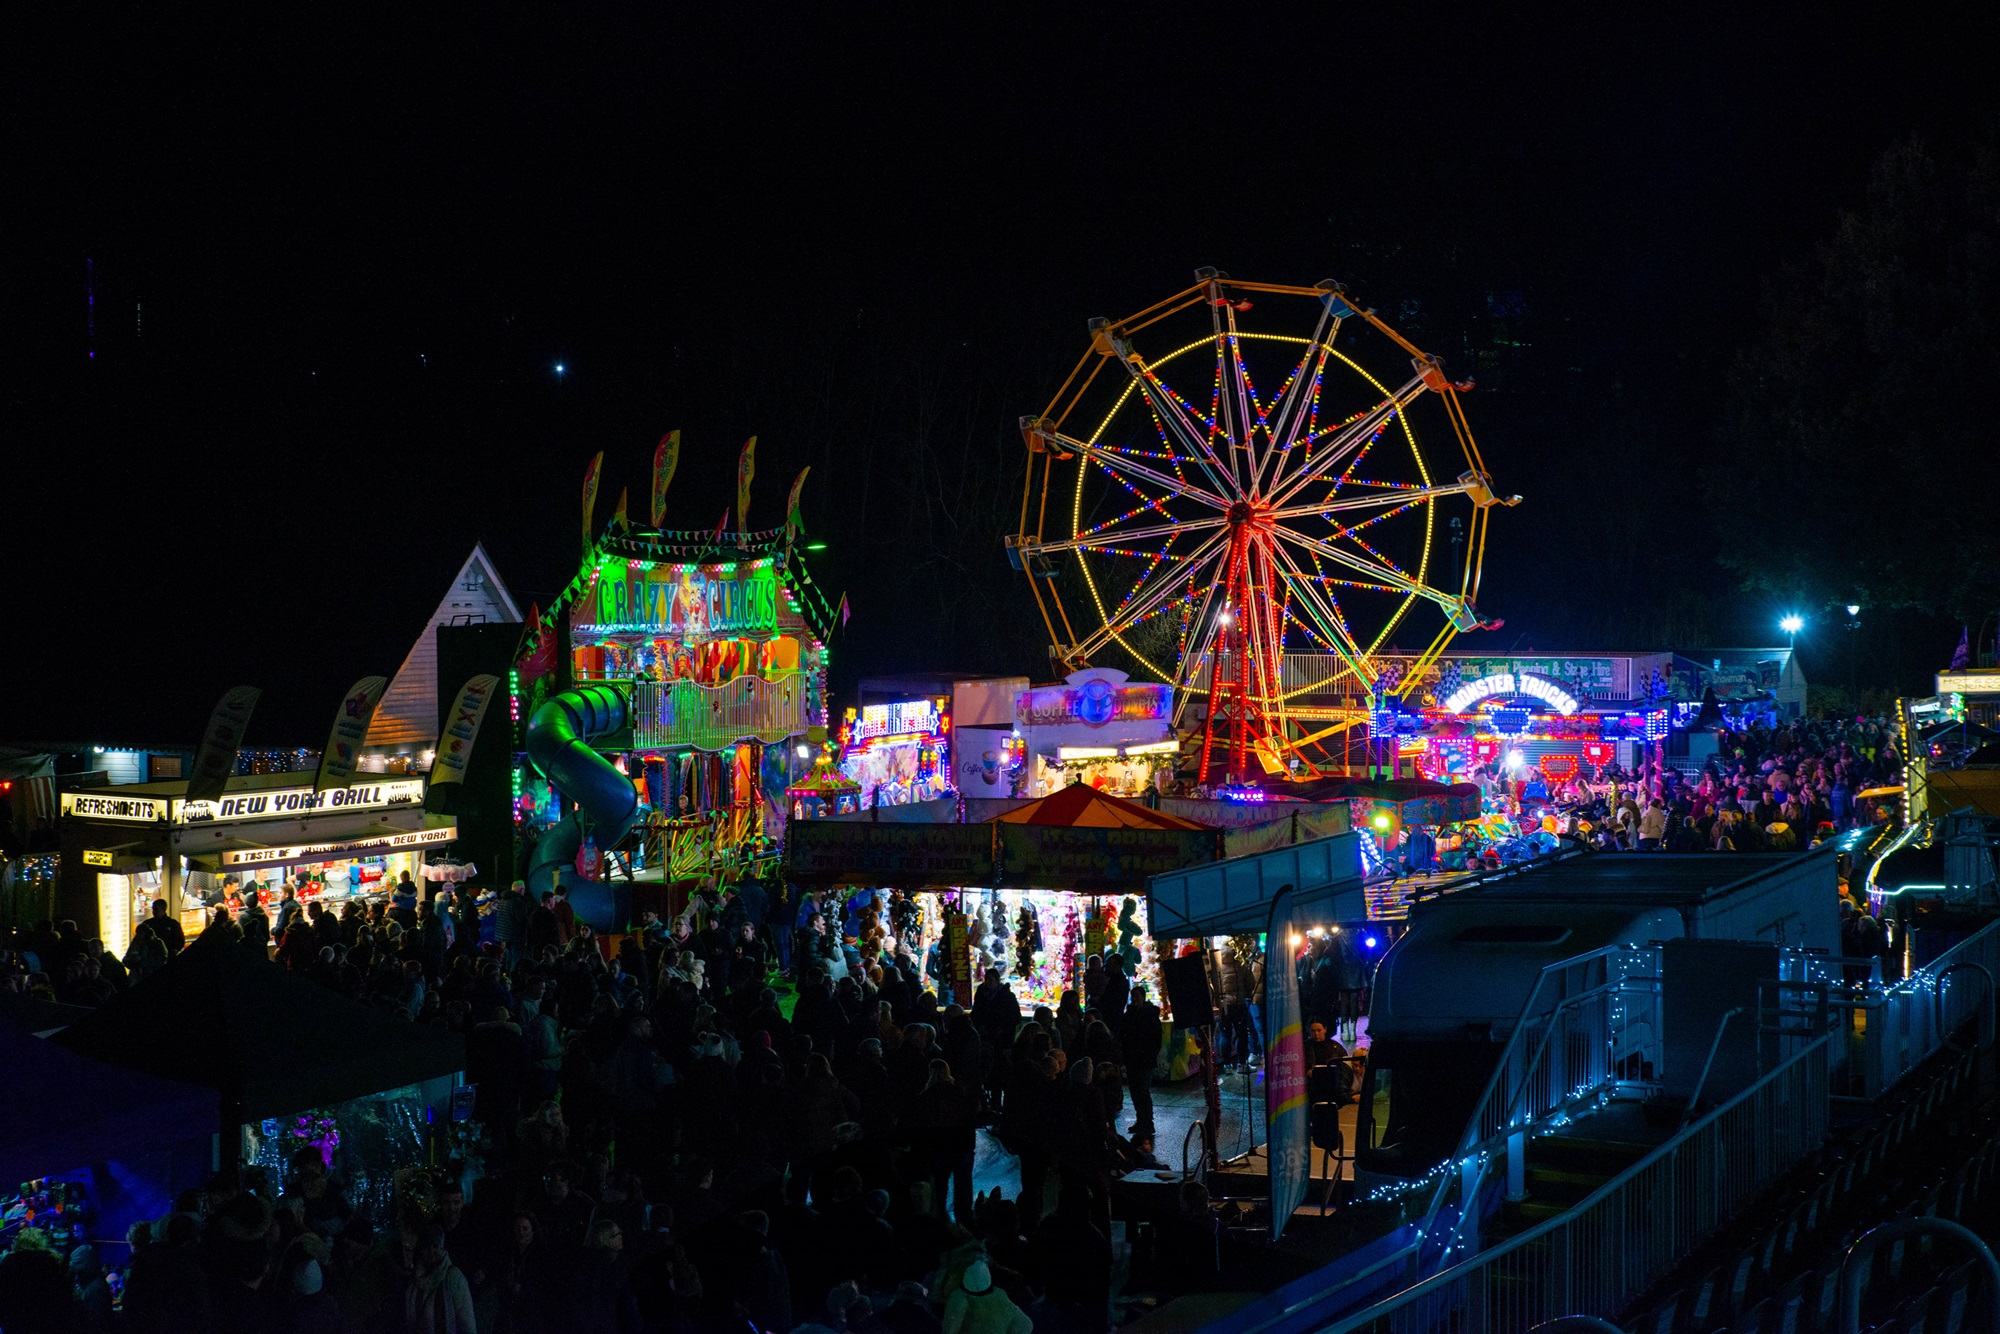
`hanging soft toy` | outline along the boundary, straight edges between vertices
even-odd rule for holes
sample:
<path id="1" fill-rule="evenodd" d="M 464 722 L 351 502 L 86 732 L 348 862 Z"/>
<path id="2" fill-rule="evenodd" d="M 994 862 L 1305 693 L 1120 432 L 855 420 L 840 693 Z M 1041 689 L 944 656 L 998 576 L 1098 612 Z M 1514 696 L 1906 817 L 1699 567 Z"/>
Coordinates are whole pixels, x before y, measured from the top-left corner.
<path id="1" fill-rule="evenodd" d="M 1024 902 L 1018 912 L 1014 939 L 1018 972 L 1023 978 L 1032 974 L 1036 955 L 1042 948 L 1042 936 L 1038 917 L 1031 905 Z"/>
<path id="2" fill-rule="evenodd" d="M 1127 964 L 1127 975 L 1132 976 L 1141 961 L 1142 955 L 1139 943 L 1141 929 L 1137 920 L 1137 900 L 1129 896 L 1124 899 L 1118 922 L 1118 952 Z"/>

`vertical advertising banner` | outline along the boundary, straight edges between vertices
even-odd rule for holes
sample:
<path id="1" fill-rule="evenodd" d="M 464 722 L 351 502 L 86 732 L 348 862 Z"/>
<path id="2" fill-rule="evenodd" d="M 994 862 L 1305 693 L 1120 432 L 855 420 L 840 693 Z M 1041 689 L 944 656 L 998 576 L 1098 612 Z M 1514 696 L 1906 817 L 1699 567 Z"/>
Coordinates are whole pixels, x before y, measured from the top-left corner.
<path id="1" fill-rule="evenodd" d="M 664 520 L 666 494 L 677 467 L 680 444 L 680 431 L 676 429 L 663 436 L 657 445 L 653 463 L 650 513 L 652 526 L 659 530 Z"/>
<path id="2" fill-rule="evenodd" d="M 1264 1007 L 1267 1042 L 1265 1074 L 1272 1240 L 1276 1241 L 1307 1194 L 1310 1177 L 1310 1145 L 1306 1071 L 1304 1066 L 1301 1004 L 1292 941 L 1296 929 L 1292 915 L 1293 886 L 1285 885 L 1274 898 L 1267 927 Z"/>
<path id="3" fill-rule="evenodd" d="M 432 789 L 462 781 L 483 716 L 497 688 L 498 676 L 483 673 L 468 679 L 456 697 L 450 710 L 443 720 L 429 782 Z"/>
<path id="4" fill-rule="evenodd" d="M 322 754 L 314 785 L 315 793 L 345 787 L 351 782 L 358 758 L 358 753 L 387 684 L 387 677 L 369 676 L 357 681 L 346 694 L 338 710 Z"/>
<path id="5" fill-rule="evenodd" d="M 228 779 L 234 772 L 237 756 L 249 718 L 261 695 L 259 688 L 241 686 L 230 689 L 219 701 L 201 738 L 191 769 L 186 796 L 188 801 L 216 801 L 223 795 Z"/>
<path id="6" fill-rule="evenodd" d="M 946 981 L 950 988 L 952 1001 L 960 1006 L 969 1008 L 972 1003 L 974 986 L 972 977 L 968 919 L 962 911 L 954 907 L 946 911 L 942 950 L 945 960 Z"/>

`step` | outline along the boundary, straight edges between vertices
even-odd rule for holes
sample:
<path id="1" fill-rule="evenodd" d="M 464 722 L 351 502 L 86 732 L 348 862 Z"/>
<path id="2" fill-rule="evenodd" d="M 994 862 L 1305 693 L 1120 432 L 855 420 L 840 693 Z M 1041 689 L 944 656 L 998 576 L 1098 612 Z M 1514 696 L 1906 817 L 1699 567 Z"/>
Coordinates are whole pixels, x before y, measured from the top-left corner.
<path id="1" fill-rule="evenodd" d="M 1545 1167 L 1561 1170 L 1597 1173 L 1607 1179 L 1618 1174 L 1653 1150 L 1654 1145 L 1562 1135 L 1547 1135 L 1528 1140 L 1525 1146 L 1527 1163 L 1530 1170 Z"/>
<path id="2" fill-rule="evenodd" d="M 1529 1165 L 1524 1174 L 1524 1182 L 1528 1195 L 1537 1200 L 1572 1204 L 1582 1201 L 1609 1181 L 1616 1173 Z"/>

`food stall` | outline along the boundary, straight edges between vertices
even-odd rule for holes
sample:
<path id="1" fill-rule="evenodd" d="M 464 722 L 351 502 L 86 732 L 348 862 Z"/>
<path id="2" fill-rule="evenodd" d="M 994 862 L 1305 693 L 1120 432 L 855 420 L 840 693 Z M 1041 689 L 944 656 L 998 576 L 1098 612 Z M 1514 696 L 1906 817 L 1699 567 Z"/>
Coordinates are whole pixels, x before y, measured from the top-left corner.
<path id="1" fill-rule="evenodd" d="M 1042 797 L 1078 782 L 1114 796 L 1137 797 L 1154 788 L 1162 771 L 1171 773 L 1179 748 L 1172 726 L 1173 702 L 1171 686 L 1130 681 L 1126 673 L 1113 669 L 1093 668 L 1071 673 L 1062 684 L 1033 687 L 1016 694 L 1013 746 L 1005 752 L 1005 763 L 1020 770 L 1012 789 L 1026 797 Z"/>
<path id="2" fill-rule="evenodd" d="M 154 900 L 165 899 L 190 939 L 210 923 L 216 911 L 237 911 L 251 900 L 275 904 L 287 882 L 298 883 L 302 902 L 381 901 L 405 871 L 421 882 L 425 853 L 442 851 L 456 836 L 455 821 L 423 810 L 424 779 L 363 776 L 348 786 L 315 792 L 305 773 L 271 773 L 234 776 L 216 800 L 188 799 L 186 781 L 121 785 L 64 792 L 61 799 L 61 857 L 54 916 L 71 918 L 120 956 Z"/>

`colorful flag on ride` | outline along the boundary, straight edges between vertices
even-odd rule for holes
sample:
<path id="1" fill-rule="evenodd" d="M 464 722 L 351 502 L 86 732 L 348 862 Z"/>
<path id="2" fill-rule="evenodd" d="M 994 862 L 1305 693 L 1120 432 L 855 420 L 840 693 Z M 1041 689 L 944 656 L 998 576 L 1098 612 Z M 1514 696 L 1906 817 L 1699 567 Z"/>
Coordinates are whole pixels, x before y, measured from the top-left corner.
<path id="1" fill-rule="evenodd" d="M 222 796 L 228 779 L 234 772 L 238 753 L 249 718 L 261 695 L 260 688 L 241 686 L 228 690 L 218 703 L 202 736 L 192 764 L 186 795 L 189 801 L 214 801 Z"/>
<path id="2" fill-rule="evenodd" d="M 621 488 L 621 490 L 611 523 L 611 528 L 618 531 L 624 531 L 630 526 L 627 512 L 629 488 Z"/>
<path id="3" fill-rule="evenodd" d="M 677 467 L 680 444 L 680 431 L 676 429 L 663 436 L 656 447 L 653 465 L 651 499 L 651 524 L 656 530 L 662 526 L 665 512 L 665 496 Z"/>
<path id="4" fill-rule="evenodd" d="M 728 529 L 730 515 L 730 511 L 726 508 L 724 514 L 719 521 L 715 531 L 715 537 L 719 540 Z"/>
<path id="5" fill-rule="evenodd" d="M 838 608 L 839 624 L 844 628 L 848 621 L 851 613 L 847 594 L 843 591 Z"/>
<path id="6" fill-rule="evenodd" d="M 355 683 L 346 694 L 336 716 L 322 754 L 314 785 L 315 793 L 347 786 L 351 781 L 358 758 L 358 752 L 387 684 L 387 678 L 380 676 L 368 676 Z"/>
<path id="7" fill-rule="evenodd" d="M 587 557 L 593 546 L 594 512 L 604 452 L 600 451 L 589 464 L 584 482 L 582 501 L 582 536 L 584 553 Z"/>
<path id="8" fill-rule="evenodd" d="M 795 539 L 803 529 L 800 507 L 802 490 L 806 477 L 810 470 L 809 465 L 801 470 L 791 487 L 787 505 L 786 539 L 789 542 Z"/>
<path id="9" fill-rule="evenodd" d="M 1299 986 L 1293 943 L 1297 929 L 1291 909 L 1295 888 L 1287 883 L 1273 898 L 1266 936 L 1268 950 L 1264 1000 L 1267 1043 L 1265 1078 L 1269 1168 L 1271 1239 L 1277 1241 L 1291 1217 L 1303 1201 L 1309 1185 L 1311 1149 Z"/>
<path id="10" fill-rule="evenodd" d="M 747 545 L 747 512 L 755 469 L 754 453 L 757 437 L 753 435 L 747 440 L 740 453 L 737 474 L 737 499 L 736 506 L 739 545 Z"/>

